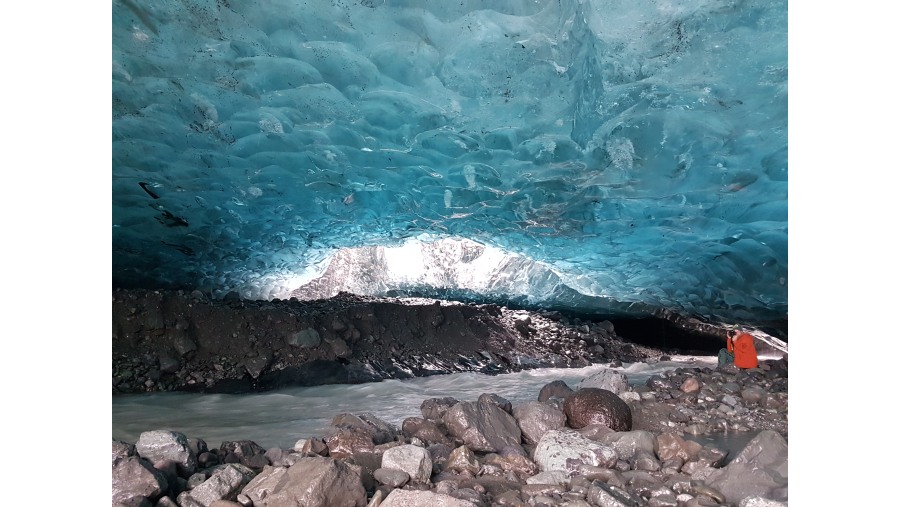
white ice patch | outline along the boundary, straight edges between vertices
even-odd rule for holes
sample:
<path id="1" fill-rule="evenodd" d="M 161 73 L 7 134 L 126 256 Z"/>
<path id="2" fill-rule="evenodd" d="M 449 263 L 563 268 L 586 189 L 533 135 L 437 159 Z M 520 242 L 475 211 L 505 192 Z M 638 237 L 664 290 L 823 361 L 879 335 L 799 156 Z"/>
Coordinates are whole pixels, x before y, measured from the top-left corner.
<path id="1" fill-rule="evenodd" d="M 467 182 L 469 188 L 476 188 L 475 174 L 475 170 L 474 166 L 468 164 L 464 166 L 464 175 Z"/>
<path id="2" fill-rule="evenodd" d="M 606 150 L 613 164 L 617 169 L 624 170 L 629 170 L 633 168 L 634 148 L 631 140 L 627 138 L 616 137 L 608 140 L 606 144 Z"/>

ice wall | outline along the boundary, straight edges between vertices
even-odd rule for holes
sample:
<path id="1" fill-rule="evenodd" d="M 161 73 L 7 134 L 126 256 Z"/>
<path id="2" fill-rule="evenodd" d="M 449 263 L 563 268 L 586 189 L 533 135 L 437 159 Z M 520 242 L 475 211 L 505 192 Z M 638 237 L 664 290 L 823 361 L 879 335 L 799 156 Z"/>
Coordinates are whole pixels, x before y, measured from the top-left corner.
<path id="1" fill-rule="evenodd" d="M 114 283 L 125 286 L 201 288 L 219 296 L 234 289 L 251 298 L 285 297 L 341 247 L 396 246 L 421 235 L 467 239 L 545 266 L 589 306 L 598 298 L 724 319 L 785 318 L 787 311 L 787 1 L 427 1 L 361 0 L 357 1 L 115 0 L 112 5 L 112 174 Z"/>

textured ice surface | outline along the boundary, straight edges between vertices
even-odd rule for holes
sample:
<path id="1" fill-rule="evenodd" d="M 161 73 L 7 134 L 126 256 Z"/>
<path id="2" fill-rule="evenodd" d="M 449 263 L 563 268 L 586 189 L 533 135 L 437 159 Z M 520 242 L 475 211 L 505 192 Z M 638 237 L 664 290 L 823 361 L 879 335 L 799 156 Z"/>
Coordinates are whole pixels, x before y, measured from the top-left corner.
<path id="1" fill-rule="evenodd" d="M 365 248 L 396 247 L 413 238 L 472 240 L 506 262 L 507 272 L 490 271 L 494 284 L 463 273 L 439 280 L 421 275 L 396 282 L 406 289 L 416 281 L 451 291 L 498 294 L 590 309 L 600 304 L 664 308 L 726 320 L 787 318 L 787 2 L 703 0 L 683 1 L 522 0 L 518 1 L 329 0 L 246 2 L 219 0 L 115 0 L 112 21 L 113 283 L 124 286 L 198 288 L 220 296 L 233 289 L 250 298 L 285 297 L 328 266 L 328 258 L 342 248 L 363 247 L 342 256 L 368 259 Z M 374 275 L 378 290 L 391 290 L 384 275 Z M 365 261 L 347 272 L 366 273 Z"/>

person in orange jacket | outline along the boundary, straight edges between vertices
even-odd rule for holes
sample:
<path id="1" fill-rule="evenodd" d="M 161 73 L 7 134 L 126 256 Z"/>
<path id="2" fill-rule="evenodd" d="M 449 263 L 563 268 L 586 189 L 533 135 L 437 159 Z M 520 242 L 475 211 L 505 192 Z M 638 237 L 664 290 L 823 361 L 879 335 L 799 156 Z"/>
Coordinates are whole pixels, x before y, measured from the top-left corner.
<path id="1" fill-rule="evenodd" d="M 758 368 L 758 359 L 752 335 L 735 328 L 727 332 L 726 342 L 727 348 L 720 350 L 718 360 L 719 366 L 733 363 L 736 367 L 744 369 Z"/>

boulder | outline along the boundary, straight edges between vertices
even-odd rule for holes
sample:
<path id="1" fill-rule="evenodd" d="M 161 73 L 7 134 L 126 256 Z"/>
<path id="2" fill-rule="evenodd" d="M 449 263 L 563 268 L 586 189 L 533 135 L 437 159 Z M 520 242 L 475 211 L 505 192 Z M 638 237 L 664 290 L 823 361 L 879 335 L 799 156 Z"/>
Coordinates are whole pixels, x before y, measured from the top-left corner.
<path id="1" fill-rule="evenodd" d="M 381 462 L 381 468 L 400 470 L 409 474 L 410 481 L 423 483 L 429 481 L 432 473 L 432 461 L 429 452 L 424 448 L 412 445 L 403 445 L 386 450 L 383 455 Z"/>
<path id="2" fill-rule="evenodd" d="M 113 440 L 112 443 L 112 460 L 113 464 L 119 459 L 128 457 L 135 456 L 136 450 L 134 445 L 123 441 Z"/>
<path id="3" fill-rule="evenodd" d="M 470 501 L 456 498 L 448 495 L 436 493 L 429 491 L 413 491 L 409 490 L 395 489 L 387 496 L 381 504 L 381 507 L 476 507 L 476 504 Z"/>
<path id="4" fill-rule="evenodd" d="M 357 415 L 346 413 L 335 416 L 332 420 L 331 425 L 340 428 L 353 428 L 361 430 L 369 434 L 372 438 L 373 444 L 378 445 L 393 441 L 397 435 L 398 431 L 394 426 L 376 417 L 375 415 L 368 413 Z"/>
<path id="5" fill-rule="evenodd" d="M 450 441 L 438 425 L 433 421 L 417 417 L 409 417 L 402 422 L 402 434 L 408 438 L 418 438 L 427 444 L 435 444 L 439 443 L 449 445 Z"/>
<path id="6" fill-rule="evenodd" d="M 525 404 L 517 406 L 513 409 L 513 415 L 517 422 L 522 433 L 522 437 L 525 443 L 532 444 L 536 444 L 546 431 L 558 429 L 564 427 L 566 423 L 566 417 L 564 413 L 556 408 L 545 403 L 539 402 L 530 402 Z"/>
<path id="7" fill-rule="evenodd" d="M 445 397 L 441 398 L 433 398 L 424 400 L 421 405 L 420 409 L 425 419 L 440 421 L 449 409 L 453 406 L 460 402 L 456 399 L 451 397 Z"/>
<path id="8" fill-rule="evenodd" d="M 541 471 L 562 470 L 569 473 L 577 467 L 579 462 L 588 465 L 610 468 L 616 464 L 618 457 L 614 449 L 608 446 L 592 441 L 569 429 L 551 430 L 545 433 L 536 446 L 534 453 L 534 459 Z M 575 460 L 574 462 L 566 463 L 570 459 Z"/>
<path id="9" fill-rule="evenodd" d="M 306 507 L 364 507 L 366 503 L 366 494 L 359 473 L 350 466 L 340 461 L 324 457 L 308 457 L 298 460 L 291 468 L 267 467 L 244 487 L 242 493 L 250 499 L 254 507 L 295 507 L 299 505 Z"/>
<path id="10" fill-rule="evenodd" d="M 409 481 L 410 477 L 406 472 L 397 469 L 379 468 L 374 471 L 373 476 L 378 482 L 392 488 L 396 488 L 401 487 Z"/>
<path id="11" fill-rule="evenodd" d="M 598 388 L 585 388 L 568 397 L 564 404 L 564 410 L 570 427 L 577 429 L 592 424 L 603 424 L 616 431 L 630 431 L 632 427 L 632 414 L 629 406 L 613 392 Z"/>
<path id="12" fill-rule="evenodd" d="M 626 375 L 620 371 L 609 369 L 603 369 L 587 377 L 580 382 L 578 388 L 579 390 L 587 388 L 596 388 L 608 390 L 618 395 L 623 392 L 628 391 L 629 386 Z"/>
<path id="13" fill-rule="evenodd" d="M 486 452 L 496 452 L 507 446 L 520 446 L 521 440 L 521 431 L 513 417 L 493 403 L 481 402 L 460 402 L 455 405 L 444 414 L 443 420 L 447 427 L 450 434 L 464 442 L 471 450 Z"/>
<path id="14" fill-rule="evenodd" d="M 245 466 L 253 469 L 260 470 L 265 466 L 270 464 L 269 459 L 265 456 L 266 450 L 251 440 L 241 440 L 239 441 L 223 441 L 220 446 L 219 451 L 219 456 L 224 458 L 224 463 L 239 463 Z"/>
<path id="15" fill-rule="evenodd" d="M 706 483 L 711 487 L 721 492 L 729 503 L 736 504 L 744 498 L 757 496 L 779 501 L 787 501 L 788 467 L 787 459 L 788 453 L 787 442 L 776 431 L 764 430 L 751 440 L 737 456 L 723 469 L 713 469 L 705 478 Z"/>
<path id="16" fill-rule="evenodd" d="M 336 458 L 346 458 L 352 456 L 356 453 L 363 452 L 374 453 L 374 446 L 371 436 L 368 432 L 357 428 L 333 428 L 325 440 L 330 456 Z"/>
<path id="17" fill-rule="evenodd" d="M 504 398 L 498 395 L 490 393 L 484 393 L 479 396 L 477 401 L 480 403 L 491 403 L 497 406 L 506 412 L 512 414 L 512 406 L 511 402 Z"/>
<path id="18" fill-rule="evenodd" d="M 678 457 L 687 462 L 696 460 L 699 453 L 702 448 L 701 444 L 684 438 L 674 433 L 662 433 L 656 437 L 656 443 L 654 450 L 657 456 L 663 461 Z"/>
<path id="19" fill-rule="evenodd" d="M 631 460 L 639 450 L 647 451 L 651 454 L 655 452 L 656 438 L 651 432 L 642 430 L 636 430 L 634 431 L 609 433 L 600 439 L 600 442 L 613 448 L 616 452 L 620 459 Z"/>
<path id="20" fill-rule="evenodd" d="M 480 464 L 476 456 L 470 449 L 465 446 L 459 446 L 451 452 L 444 466 L 445 470 L 460 472 L 467 472 L 474 476 L 480 469 Z"/>
<path id="21" fill-rule="evenodd" d="M 152 499 L 158 498 L 168 490 L 168 483 L 164 475 L 153 467 L 147 460 L 133 456 L 127 456 L 117 459 L 112 468 L 112 504 L 127 504 L 131 502 L 140 502 L 139 498 Z"/>
<path id="22" fill-rule="evenodd" d="M 135 447 L 138 454 L 149 461 L 154 462 L 169 460 L 178 464 L 185 476 L 189 476 L 196 468 L 198 459 L 190 447 L 187 437 L 181 433 L 164 430 L 154 430 L 141 433 Z"/>
<path id="23" fill-rule="evenodd" d="M 563 380 L 557 380 L 547 384 L 540 389 L 538 397 L 538 401 L 545 402 L 554 397 L 564 399 L 566 398 L 575 392 Z"/>
<path id="24" fill-rule="evenodd" d="M 253 478 L 255 474 L 250 468 L 240 464 L 232 463 L 217 466 L 210 476 L 203 482 L 178 496 L 178 504 L 183 507 L 209 507 L 217 501 L 235 501 L 239 493 Z"/>

